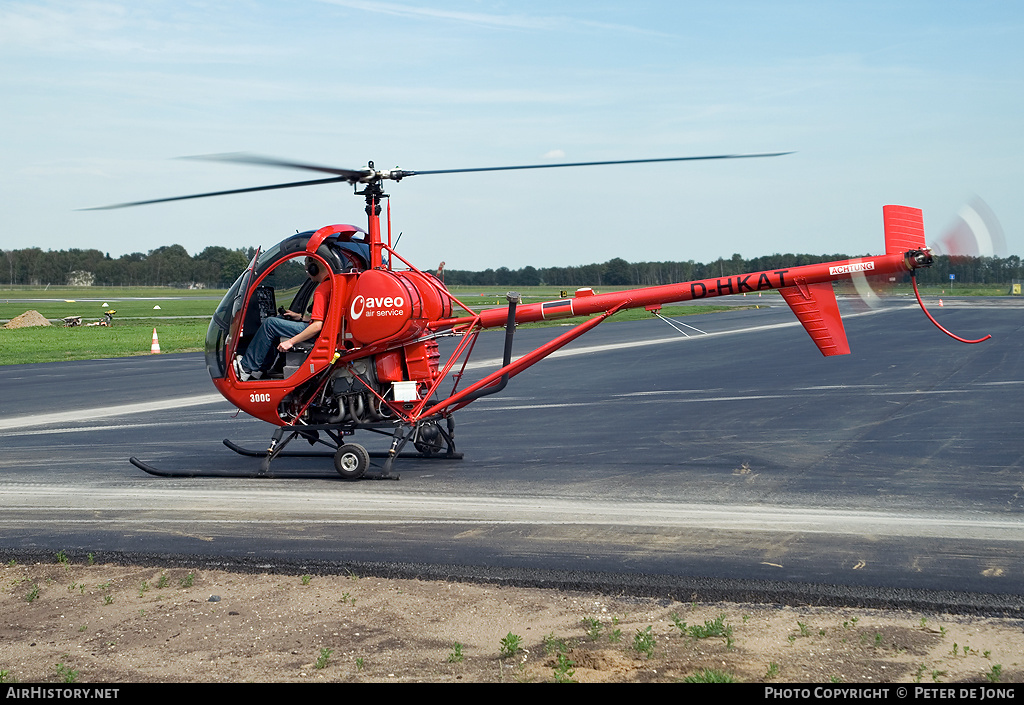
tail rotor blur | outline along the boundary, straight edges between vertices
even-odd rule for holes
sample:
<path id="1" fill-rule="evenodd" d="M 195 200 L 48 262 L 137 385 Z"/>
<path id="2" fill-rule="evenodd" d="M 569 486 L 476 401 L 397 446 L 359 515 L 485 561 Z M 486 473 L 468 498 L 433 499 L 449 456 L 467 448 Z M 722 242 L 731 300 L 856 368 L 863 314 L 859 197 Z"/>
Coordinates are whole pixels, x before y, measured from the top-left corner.
<path id="1" fill-rule="evenodd" d="M 975 197 L 961 208 L 954 220 L 939 239 L 930 245 L 935 255 L 953 256 L 996 257 L 1004 257 L 1008 254 L 1004 233 L 1000 223 L 992 209 L 979 197 Z"/>
<path id="2" fill-rule="evenodd" d="M 1005 257 L 1007 253 L 1006 241 L 1000 222 L 990 207 L 979 197 L 975 196 L 967 203 L 963 205 L 941 236 L 928 245 L 933 255 L 955 257 Z M 853 291 L 862 308 L 876 309 L 881 307 L 885 298 L 896 282 L 893 276 L 872 276 L 859 271 L 851 275 Z M 890 243 L 887 229 L 887 251 Z"/>

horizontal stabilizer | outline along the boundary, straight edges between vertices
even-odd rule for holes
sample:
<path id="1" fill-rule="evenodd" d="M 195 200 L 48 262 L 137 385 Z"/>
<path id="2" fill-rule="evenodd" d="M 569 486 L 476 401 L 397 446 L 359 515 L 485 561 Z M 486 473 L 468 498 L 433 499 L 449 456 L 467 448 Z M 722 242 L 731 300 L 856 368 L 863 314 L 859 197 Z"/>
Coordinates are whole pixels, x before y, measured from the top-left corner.
<path id="1" fill-rule="evenodd" d="M 810 284 L 799 282 L 795 285 L 778 289 L 824 356 L 844 355 L 851 353 L 831 282 L 822 282 Z"/>
<path id="2" fill-rule="evenodd" d="M 922 210 L 916 208 L 894 205 L 883 206 L 883 212 L 886 255 L 902 254 L 910 250 L 925 249 L 925 240 Z"/>

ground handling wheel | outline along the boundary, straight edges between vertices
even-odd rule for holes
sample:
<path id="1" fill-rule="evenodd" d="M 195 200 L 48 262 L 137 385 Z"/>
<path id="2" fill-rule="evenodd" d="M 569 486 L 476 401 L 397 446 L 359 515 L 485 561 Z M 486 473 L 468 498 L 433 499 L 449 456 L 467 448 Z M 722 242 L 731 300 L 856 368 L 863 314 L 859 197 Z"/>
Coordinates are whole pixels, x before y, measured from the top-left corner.
<path id="1" fill-rule="evenodd" d="M 362 477 L 369 466 L 370 458 L 368 451 L 362 446 L 354 443 L 340 446 L 334 456 L 334 464 L 337 471 L 342 478 L 348 480 L 356 480 Z"/>
<path id="2" fill-rule="evenodd" d="M 435 421 L 421 425 L 418 429 L 414 441 L 414 446 L 418 452 L 425 456 L 430 456 L 441 452 L 443 445 L 443 439 L 439 424 Z"/>

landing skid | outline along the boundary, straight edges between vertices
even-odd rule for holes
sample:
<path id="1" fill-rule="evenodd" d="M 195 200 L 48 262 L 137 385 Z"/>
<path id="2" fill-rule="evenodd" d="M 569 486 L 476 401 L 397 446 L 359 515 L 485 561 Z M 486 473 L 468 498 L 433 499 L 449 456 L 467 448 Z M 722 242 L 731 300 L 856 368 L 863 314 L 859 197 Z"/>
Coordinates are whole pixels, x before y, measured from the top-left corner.
<path id="1" fill-rule="evenodd" d="M 131 464 L 153 476 L 168 478 L 257 479 L 319 479 L 336 478 L 338 474 L 323 472 L 316 473 L 310 472 L 289 472 L 285 475 L 275 475 L 271 472 L 258 470 L 248 471 L 186 470 L 167 470 L 158 468 L 134 456 L 128 459 Z M 277 457 L 333 457 L 333 453 L 282 453 Z M 399 479 L 398 475 L 385 476 L 381 473 L 365 472 L 363 479 Z M 267 451 L 256 451 L 239 449 L 240 454 L 252 457 L 265 457 Z M 410 457 L 423 458 L 408 453 Z"/>
<path id="2" fill-rule="evenodd" d="M 160 477 L 173 478 L 232 478 L 236 479 L 259 478 L 274 478 L 273 473 L 261 473 L 257 471 L 226 471 L 204 470 L 165 470 L 157 468 L 135 457 L 131 457 L 129 461 L 138 468 L 149 474 Z M 317 474 L 305 473 L 301 474 L 289 474 L 289 477 L 304 479 L 324 478 L 325 474 L 321 473 Z"/>
<path id="3" fill-rule="evenodd" d="M 275 476 L 269 469 L 270 459 L 281 457 L 304 458 L 335 458 L 335 467 L 344 479 L 400 479 L 399 475 L 389 472 L 395 459 L 430 460 L 463 460 L 463 454 L 450 449 L 445 452 L 422 453 L 418 452 L 397 452 L 409 439 L 409 434 L 400 434 L 389 452 L 368 452 L 360 446 L 355 446 L 365 457 L 366 463 L 354 474 L 344 472 L 345 466 L 338 467 L 338 456 L 340 449 L 329 450 L 303 450 L 283 451 L 280 435 L 276 435 L 275 451 L 243 447 L 227 439 L 223 440 L 224 445 L 239 455 L 262 459 L 259 469 L 252 471 L 185 470 L 166 470 L 158 468 L 133 456 L 128 460 L 136 467 L 151 475 L 170 478 L 225 478 L 248 479 L 272 479 L 276 477 L 286 477 L 290 479 L 325 479 L 326 473 L 289 472 L 285 475 Z M 369 465 L 369 458 L 384 460 L 383 467 Z M 345 445 L 340 448 L 350 449 L 352 445 Z"/>

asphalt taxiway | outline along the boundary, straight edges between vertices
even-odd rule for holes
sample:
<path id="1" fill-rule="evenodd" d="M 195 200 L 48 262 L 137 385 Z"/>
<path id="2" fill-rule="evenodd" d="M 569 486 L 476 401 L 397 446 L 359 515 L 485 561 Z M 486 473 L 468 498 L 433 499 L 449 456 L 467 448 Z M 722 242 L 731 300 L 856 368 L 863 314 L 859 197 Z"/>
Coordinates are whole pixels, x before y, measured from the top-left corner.
<path id="1" fill-rule="evenodd" d="M 914 594 L 918 606 L 971 600 L 1005 613 L 1024 613 L 1024 427 L 1020 401 L 1024 386 L 1024 309 L 1016 299 L 961 299 L 932 311 L 944 326 L 966 337 L 994 336 L 983 344 L 964 345 L 942 335 L 906 300 L 888 301 L 882 309 L 857 311 L 842 303 L 852 355 L 824 359 L 783 304 L 683 318 L 704 332 L 684 337 L 658 320 L 605 324 L 513 380 L 504 393 L 479 400 L 456 416 L 461 462 L 405 461 L 396 466 L 401 481 L 348 483 L 338 479 L 329 460 L 280 458 L 273 463 L 277 480 L 163 479 L 145 475 L 127 462 L 132 454 L 160 467 L 247 470 L 257 461 L 236 455 L 220 444 L 224 437 L 254 448 L 265 447 L 272 427 L 236 413 L 211 387 L 201 355 L 164 355 L 115 360 L 0 367 L 0 552 L 91 552 L 99 555 L 185 557 L 265 565 L 283 564 L 358 565 L 422 575 L 479 577 L 588 588 L 596 582 L 667 594 L 725 598 L 798 594 L 800 600 L 877 604 Z M 498 361 L 502 335 L 482 335 L 470 373 L 482 374 Z M 519 330 L 514 349 L 520 355 L 565 328 Z"/>

